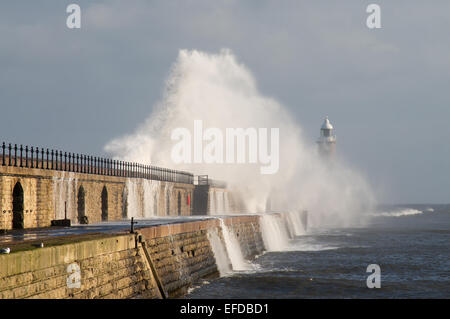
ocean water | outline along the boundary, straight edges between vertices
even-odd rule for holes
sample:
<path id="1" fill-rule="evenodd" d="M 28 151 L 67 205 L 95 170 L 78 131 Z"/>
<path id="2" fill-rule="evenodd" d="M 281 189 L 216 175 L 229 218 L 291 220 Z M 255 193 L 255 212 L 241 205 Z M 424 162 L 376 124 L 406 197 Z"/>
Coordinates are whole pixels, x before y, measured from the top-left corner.
<path id="1" fill-rule="evenodd" d="M 304 235 L 291 239 L 289 251 L 267 252 L 252 261 L 255 266 L 252 271 L 236 271 L 226 276 L 196 285 L 185 298 L 415 298 L 450 298 L 450 205 L 406 205 L 398 206 L 381 207 L 367 226 L 355 228 L 329 229 L 311 229 Z M 371 273 L 366 272 L 368 264 L 379 264 L 381 271 L 381 288 L 367 288 L 366 279 Z"/>

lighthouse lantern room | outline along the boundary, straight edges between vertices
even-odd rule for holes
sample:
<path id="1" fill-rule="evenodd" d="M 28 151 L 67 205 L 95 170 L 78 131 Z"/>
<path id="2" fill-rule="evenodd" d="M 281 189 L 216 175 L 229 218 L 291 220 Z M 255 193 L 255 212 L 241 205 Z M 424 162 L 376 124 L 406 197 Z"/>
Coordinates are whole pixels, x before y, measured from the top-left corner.
<path id="1" fill-rule="evenodd" d="M 319 148 L 319 152 L 323 157 L 327 158 L 331 158 L 334 156 L 335 150 L 336 141 L 336 137 L 333 132 L 333 127 L 330 122 L 327 115 L 324 121 L 320 130 L 320 136 L 317 142 Z"/>

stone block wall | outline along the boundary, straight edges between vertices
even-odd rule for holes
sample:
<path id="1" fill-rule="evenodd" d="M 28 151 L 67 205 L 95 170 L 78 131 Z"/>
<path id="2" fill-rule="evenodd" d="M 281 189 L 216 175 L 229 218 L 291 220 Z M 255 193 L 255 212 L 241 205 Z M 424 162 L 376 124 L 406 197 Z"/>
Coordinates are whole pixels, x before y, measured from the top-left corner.
<path id="1" fill-rule="evenodd" d="M 228 227 L 234 234 L 239 243 L 244 257 L 248 259 L 251 259 L 260 254 L 265 250 L 264 243 L 262 237 L 259 220 L 259 216 L 246 216 L 231 218 L 226 218 L 224 222 Z"/>
<path id="2" fill-rule="evenodd" d="M 79 223 L 80 202 L 84 202 L 84 214 L 90 223 L 96 223 L 102 221 L 102 212 L 107 212 L 107 220 L 119 220 L 133 216 L 140 217 L 157 215 L 162 216 L 190 215 L 192 210 L 194 184 L 189 184 L 162 182 L 158 182 L 157 189 L 152 189 L 156 195 L 156 205 L 147 206 L 148 188 L 144 185 L 157 182 L 137 178 L 130 178 L 68 172 L 40 169 L 0 166 L 0 229 L 13 229 L 13 193 L 16 186 L 20 184 L 23 194 L 23 228 L 47 227 L 51 225 L 51 220 L 68 218 L 75 224 Z M 135 187 L 134 197 L 129 196 L 130 186 Z"/>
<path id="3" fill-rule="evenodd" d="M 182 297 L 190 286 L 199 279 L 219 276 L 217 265 L 207 232 L 212 229 L 218 231 L 222 240 L 220 221 L 216 219 L 178 223 L 139 228 L 136 234 L 120 234 L 94 239 L 74 236 L 79 240 L 57 246 L 31 249 L 24 251 L 13 251 L 9 254 L 0 255 L 0 299 L 22 298 L 161 298 L 162 294 L 156 283 L 159 279 L 170 298 Z M 235 235 L 239 242 L 244 256 L 249 259 L 262 252 L 264 248 L 259 226 L 259 216 L 232 216 L 224 219 L 224 223 Z M 73 272 L 78 269 L 80 275 L 79 282 Z M 140 234 L 145 243 L 145 247 L 139 241 Z M 79 287 L 69 285 L 77 282 L 81 283 Z"/>
<path id="4" fill-rule="evenodd" d="M 0 255 L 0 299 L 21 298 L 90 298 L 131 298 L 143 294 L 150 298 L 158 298 L 159 294 L 152 274 L 140 246 L 135 244 L 135 235 L 123 235 L 45 248 L 39 248 L 27 251 L 14 253 L 7 255 Z M 80 276 L 78 281 L 74 273 L 78 268 Z M 76 287 L 76 282 L 80 282 L 80 288 Z"/>

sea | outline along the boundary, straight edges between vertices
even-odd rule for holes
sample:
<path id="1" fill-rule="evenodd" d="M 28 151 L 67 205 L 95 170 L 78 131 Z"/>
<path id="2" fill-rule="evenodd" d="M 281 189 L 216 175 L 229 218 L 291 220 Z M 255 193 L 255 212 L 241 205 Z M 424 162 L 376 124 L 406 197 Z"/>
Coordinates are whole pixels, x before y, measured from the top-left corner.
<path id="1" fill-rule="evenodd" d="M 186 298 L 195 299 L 271 298 L 363 298 L 450 298 L 450 205 L 390 205 L 380 206 L 366 226 L 351 228 L 319 228 L 307 229 L 305 234 L 290 239 L 289 248 L 284 251 L 266 252 L 251 261 L 252 267 L 247 270 L 231 272 L 219 278 L 202 282 L 192 287 Z M 375 282 L 379 282 L 378 287 L 373 287 Z"/>

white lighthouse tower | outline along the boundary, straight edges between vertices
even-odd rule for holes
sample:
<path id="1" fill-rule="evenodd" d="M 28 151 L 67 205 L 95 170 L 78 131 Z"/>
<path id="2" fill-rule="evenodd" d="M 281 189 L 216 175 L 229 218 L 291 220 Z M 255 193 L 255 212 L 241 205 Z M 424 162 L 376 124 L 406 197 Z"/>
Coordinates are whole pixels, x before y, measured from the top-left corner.
<path id="1" fill-rule="evenodd" d="M 318 144 L 319 149 L 319 153 L 325 158 L 331 158 L 334 156 L 336 143 L 336 137 L 333 133 L 333 127 L 330 122 L 327 115 L 324 121 L 320 130 L 320 136 L 317 142 Z"/>

